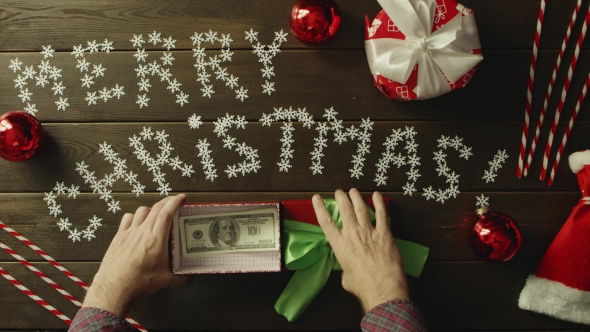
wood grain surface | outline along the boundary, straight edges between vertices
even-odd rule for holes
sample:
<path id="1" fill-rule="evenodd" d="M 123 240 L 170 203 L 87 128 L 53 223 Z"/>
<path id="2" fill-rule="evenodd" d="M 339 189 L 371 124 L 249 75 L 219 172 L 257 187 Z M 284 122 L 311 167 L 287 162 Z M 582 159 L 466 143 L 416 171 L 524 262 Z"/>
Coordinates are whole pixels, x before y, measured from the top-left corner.
<path id="1" fill-rule="evenodd" d="M 57 51 L 49 63 L 61 69 L 69 105 L 65 112 L 57 110 L 51 84 L 42 87 L 28 79 L 28 86 L 46 135 L 42 149 L 30 160 L 19 164 L 0 160 L 0 220 L 29 238 L 84 281 L 90 283 L 124 213 L 161 199 L 148 169 L 135 157 L 127 139 L 146 127 L 167 132 L 175 154 L 197 171 L 190 179 L 166 166 L 162 168 L 174 193 L 187 192 L 189 202 L 308 199 L 317 191 L 329 198 L 336 188 L 359 188 L 365 196 L 378 189 L 391 199 L 392 229 L 395 236 L 429 246 L 430 254 L 422 277 L 410 279 L 411 295 L 420 305 L 432 330 L 553 331 L 585 330 L 589 328 L 521 310 L 516 306 L 519 292 L 580 197 L 577 181 L 564 160 L 570 153 L 590 147 L 590 102 L 583 105 L 552 187 L 538 180 L 542 159 L 539 149 L 527 178 L 515 178 L 533 39 L 540 0 L 465 0 L 460 2 L 475 11 L 484 59 L 467 87 L 430 100 L 409 102 L 390 101 L 373 86 L 364 48 L 365 14 L 371 19 L 381 10 L 377 1 L 338 0 L 344 22 L 334 41 L 318 49 L 301 43 L 291 34 L 274 61 L 276 90 L 272 96 L 262 95 L 261 65 L 244 36 L 244 30 L 258 29 L 261 43 L 270 44 L 276 30 L 290 32 L 288 15 L 295 1 L 230 0 L 174 1 L 29 0 L 0 2 L 0 113 L 24 108 L 14 81 L 19 75 L 7 67 L 17 56 L 24 66 L 37 66 L 42 62 L 41 47 L 49 44 Z M 292 273 L 192 276 L 186 286 L 163 290 L 135 303 L 131 316 L 151 330 L 358 330 L 362 313 L 356 299 L 341 288 L 339 273 L 333 273 L 324 289 L 297 323 L 289 323 L 272 308 Z M 295 123 L 292 166 L 290 172 L 279 172 L 281 123 L 263 126 L 259 119 L 277 107 L 306 108 L 316 121 L 325 121 L 324 110 L 333 106 L 345 127 L 356 126 L 367 116 L 375 122 L 369 151 L 360 180 L 349 177 L 357 142 L 334 143 L 332 131 L 322 160 L 325 174 L 313 176 L 310 170 L 315 131 Z M 475 210 L 476 195 L 489 195 L 492 210 L 504 212 L 519 222 L 524 244 L 511 262 L 500 264 L 483 263 L 471 250 L 468 239 L 471 224 L 477 219 Z M 149 107 L 140 108 L 136 103 L 139 92 L 135 51 L 130 40 L 135 33 L 146 36 L 154 30 L 177 40 L 171 72 L 189 96 L 189 103 L 181 107 L 157 76 L 150 77 Z M 211 99 L 202 97 L 192 54 L 191 34 L 211 30 L 232 34 L 233 61 L 224 64 L 249 91 L 249 98 L 241 103 L 221 81 L 212 80 L 216 92 Z M 548 0 L 538 59 L 531 125 L 535 125 L 575 0 Z M 121 211 L 113 214 L 75 170 L 77 162 L 84 161 L 98 176 L 114 170 L 98 151 L 102 142 L 108 142 L 146 186 L 146 194 L 136 197 L 126 183 L 114 183 L 113 196 L 121 202 Z M 377 186 L 374 179 L 386 138 L 393 129 L 414 126 L 421 166 L 414 196 L 403 195 L 409 167 L 389 168 L 387 185 Z M 4 281 L 0 280 L 0 330 L 65 330 L 68 326 Z M 459 175 L 459 196 L 442 204 L 421 197 L 423 187 L 446 188 L 445 179 L 437 176 L 433 155 L 441 135 L 462 137 L 465 145 L 473 148 L 473 155 L 467 162 L 448 149 L 448 166 Z M 228 180 L 224 169 L 242 160 L 236 152 L 223 148 L 223 140 L 214 133 L 214 121 L 226 114 L 244 116 L 249 122 L 244 130 L 231 128 L 230 135 L 258 150 L 262 170 Z M 94 214 L 104 220 L 94 240 L 72 243 L 57 225 L 42 197 L 59 182 L 80 187 L 82 194 L 75 199 L 59 196 L 64 214 L 80 230 Z M 0 251 L 0 266 L 72 319 L 78 309 L 6 253 Z M 73 46 L 107 38 L 115 43 L 113 53 L 84 54 L 89 63 L 103 65 L 107 70 L 90 89 L 82 87 L 76 59 L 71 53 Z M 85 292 L 12 236 L 0 230 L 0 239 L 81 300 Z M 585 40 L 556 137 L 561 138 L 590 67 L 590 42 Z M 209 140 L 219 179 L 206 181 L 195 144 L 204 137 Z M 124 86 L 125 96 L 90 106 L 84 99 L 89 92 L 116 85 Z M 505 149 L 510 156 L 492 184 L 481 179 L 496 151 Z M 554 93 L 540 141 L 544 145 L 559 97 Z M 164 50 L 147 43 L 148 62 L 160 59 Z M 198 130 L 190 129 L 186 119 L 194 113 L 205 121 Z M 574 48 L 573 38 L 563 59 L 567 66 Z M 560 92 L 566 71 L 559 72 L 555 90 Z M 207 55 L 219 54 L 219 45 L 207 49 Z M 154 155 L 159 152 L 155 143 L 145 147 Z M 578 21 L 574 34 L 582 27 Z"/>

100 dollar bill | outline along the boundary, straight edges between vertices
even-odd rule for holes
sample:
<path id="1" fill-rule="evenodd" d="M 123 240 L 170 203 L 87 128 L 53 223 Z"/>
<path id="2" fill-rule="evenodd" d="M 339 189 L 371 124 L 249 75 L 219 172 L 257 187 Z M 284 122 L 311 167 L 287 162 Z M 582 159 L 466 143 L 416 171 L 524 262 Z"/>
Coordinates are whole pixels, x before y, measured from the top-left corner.
<path id="1" fill-rule="evenodd" d="M 279 250 L 279 243 L 278 238 L 279 230 L 277 209 L 273 208 L 227 213 L 191 216 L 179 217 L 179 224 L 183 257 L 201 257 L 237 251 L 250 251 Z"/>

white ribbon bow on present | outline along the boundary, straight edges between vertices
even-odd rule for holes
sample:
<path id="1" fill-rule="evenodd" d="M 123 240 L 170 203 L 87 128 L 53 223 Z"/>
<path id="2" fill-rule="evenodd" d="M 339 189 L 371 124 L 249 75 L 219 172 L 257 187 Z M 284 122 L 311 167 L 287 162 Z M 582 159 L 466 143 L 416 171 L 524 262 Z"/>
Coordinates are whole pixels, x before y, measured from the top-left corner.
<path id="1" fill-rule="evenodd" d="M 368 61 L 373 75 L 381 75 L 393 81 L 405 84 L 414 68 L 418 63 L 418 82 L 414 91 L 420 100 L 435 97 L 451 90 L 447 79 L 453 83 L 470 71 L 474 66 L 482 60 L 482 55 L 467 53 L 463 50 L 480 49 L 480 45 L 475 20 L 472 14 L 462 16 L 462 5 L 457 15 L 443 26 L 431 34 L 437 4 L 435 0 L 377 0 L 388 16 L 405 36 L 405 40 L 389 38 L 383 38 L 366 40 L 365 44 Z"/>

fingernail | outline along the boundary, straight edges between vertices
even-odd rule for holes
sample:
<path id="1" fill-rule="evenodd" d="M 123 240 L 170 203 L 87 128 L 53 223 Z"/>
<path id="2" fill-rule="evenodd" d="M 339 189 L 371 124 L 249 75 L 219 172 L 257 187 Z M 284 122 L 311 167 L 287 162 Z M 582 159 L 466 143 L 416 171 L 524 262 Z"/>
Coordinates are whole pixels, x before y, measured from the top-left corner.
<path id="1" fill-rule="evenodd" d="M 320 202 L 322 200 L 320 195 L 317 194 L 312 197 L 313 201 L 318 202 Z"/>

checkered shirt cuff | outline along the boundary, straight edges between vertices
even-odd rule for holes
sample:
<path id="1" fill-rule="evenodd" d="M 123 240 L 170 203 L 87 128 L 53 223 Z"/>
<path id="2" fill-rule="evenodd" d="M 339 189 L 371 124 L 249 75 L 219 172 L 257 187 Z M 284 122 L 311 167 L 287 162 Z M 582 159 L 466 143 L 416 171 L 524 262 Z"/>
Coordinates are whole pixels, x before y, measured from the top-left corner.
<path id="1" fill-rule="evenodd" d="M 379 305 L 367 312 L 363 318 L 361 323 L 361 327 L 364 332 L 387 332 L 394 331 L 421 332 L 428 331 L 422 315 L 416 303 L 410 300 L 394 300 Z"/>
<path id="2" fill-rule="evenodd" d="M 139 331 L 134 328 L 122 318 L 110 312 L 98 308 L 88 307 L 84 307 L 79 310 L 68 331 L 71 332 L 94 332 L 98 331 L 103 332 L 134 332 Z"/>

